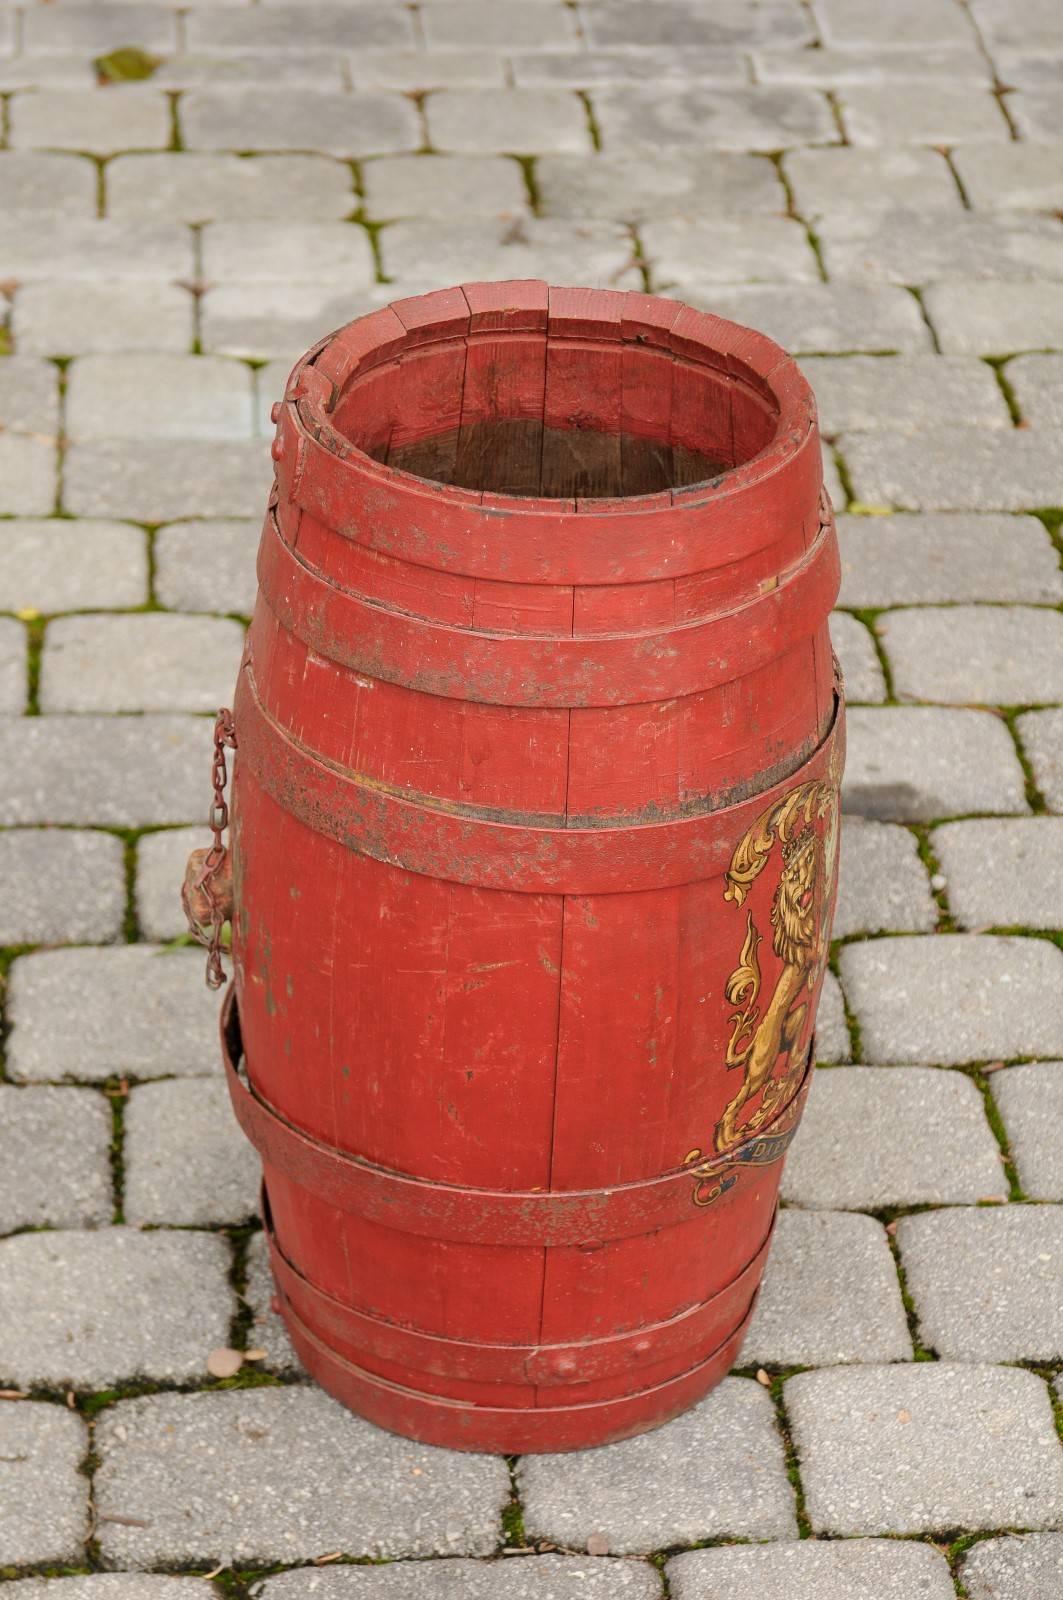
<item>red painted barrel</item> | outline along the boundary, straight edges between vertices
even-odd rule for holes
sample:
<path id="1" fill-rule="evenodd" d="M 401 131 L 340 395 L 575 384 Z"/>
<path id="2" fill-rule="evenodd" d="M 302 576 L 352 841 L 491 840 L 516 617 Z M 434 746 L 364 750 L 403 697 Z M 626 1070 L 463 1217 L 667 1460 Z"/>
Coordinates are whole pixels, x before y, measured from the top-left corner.
<path id="1" fill-rule="evenodd" d="M 474 285 L 402 301 L 344 327 L 297 364 L 277 413 L 276 476 L 259 555 L 260 592 L 236 695 L 234 988 L 223 1026 L 234 1105 L 264 1161 L 265 1211 L 280 1307 L 304 1365 L 336 1397 L 379 1424 L 439 1445 L 510 1452 L 574 1449 L 658 1425 L 702 1396 L 736 1362 L 770 1240 L 783 1155 L 801 1115 L 834 900 L 843 709 L 826 625 L 840 575 L 811 393 L 794 363 L 765 337 L 667 299 L 524 282 Z"/>

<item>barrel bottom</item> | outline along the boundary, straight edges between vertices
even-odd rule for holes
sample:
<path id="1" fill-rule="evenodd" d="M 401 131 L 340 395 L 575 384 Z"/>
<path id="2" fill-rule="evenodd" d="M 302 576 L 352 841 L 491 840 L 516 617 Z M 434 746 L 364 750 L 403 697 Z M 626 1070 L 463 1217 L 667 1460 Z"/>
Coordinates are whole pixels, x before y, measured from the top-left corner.
<path id="1" fill-rule="evenodd" d="M 533 1409 L 472 1405 L 409 1389 L 380 1378 L 335 1354 L 305 1326 L 278 1285 L 276 1303 L 297 1354 L 310 1375 L 340 1403 L 380 1427 L 429 1445 L 459 1450 L 507 1454 L 561 1453 L 612 1443 L 657 1428 L 682 1413 L 707 1395 L 734 1365 L 750 1323 L 756 1296 L 739 1324 L 705 1360 L 664 1383 L 616 1399 L 578 1405 L 539 1407 Z"/>

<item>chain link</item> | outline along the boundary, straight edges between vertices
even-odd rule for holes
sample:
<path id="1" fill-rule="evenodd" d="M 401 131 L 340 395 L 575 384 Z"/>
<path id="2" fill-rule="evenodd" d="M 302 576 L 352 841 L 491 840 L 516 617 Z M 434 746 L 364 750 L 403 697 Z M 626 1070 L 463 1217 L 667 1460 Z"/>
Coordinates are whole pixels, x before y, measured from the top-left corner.
<path id="1" fill-rule="evenodd" d="M 222 901 L 215 892 L 215 879 L 227 861 L 228 853 L 222 837 L 229 823 L 229 810 L 225 794 L 228 778 L 226 750 L 236 750 L 237 744 L 233 715 L 230 709 L 222 708 L 218 713 L 215 724 L 212 769 L 213 800 L 208 821 L 214 840 L 206 854 L 194 887 L 202 891 L 209 907 L 209 936 L 200 938 L 207 948 L 206 980 L 208 987 L 215 990 L 223 986 L 226 977 L 222 959 L 222 936 L 226 915 Z"/>

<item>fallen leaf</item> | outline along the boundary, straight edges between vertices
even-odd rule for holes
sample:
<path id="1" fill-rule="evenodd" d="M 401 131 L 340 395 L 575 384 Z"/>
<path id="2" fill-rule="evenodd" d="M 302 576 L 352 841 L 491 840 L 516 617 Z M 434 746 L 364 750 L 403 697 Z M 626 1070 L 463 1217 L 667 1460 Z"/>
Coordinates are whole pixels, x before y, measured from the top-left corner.
<path id="1" fill-rule="evenodd" d="M 202 1575 L 203 1581 L 209 1581 L 218 1576 L 226 1569 L 226 1565 L 222 1564 L 211 1571 Z"/>
<path id="2" fill-rule="evenodd" d="M 587 1553 L 592 1556 L 604 1556 L 609 1553 L 610 1547 L 608 1538 L 599 1531 L 588 1536 L 586 1543 Z"/>
<path id="3" fill-rule="evenodd" d="M 244 1352 L 244 1357 L 245 1361 L 260 1361 L 266 1359 L 268 1353 L 265 1349 L 255 1348 Z"/>
<path id="4" fill-rule="evenodd" d="M 334 1562 L 342 1558 L 343 1553 L 340 1549 L 329 1553 L 323 1554 L 312 1559 L 311 1565 L 320 1566 Z"/>
<path id="5" fill-rule="evenodd" d="M 68 1390 L 65 1395 L 66 1406 L 72 1410 L 76 1408 L 76 1398 L 74 1393 L 72 1390 Z"/>
<path id="6" fill-rule="evenodd" d="M 223 1346 L 210 1352 L 207 1359 L 206 1365 L 208 1373 L 217 1378 L 228 1378 L 236 1375 L 243 1364 L 243 1353 Z"/>
<path id="7" fill-rule="evenodd" d="M 1002 1060 L 999 1060 L 987 1063 L 983 1066 L 982 1071 L 986 1074 L 990 1074 L 1005 1069 L 1006 1063 Z"/>
<path id="8" fill-rule="evenodd" d="M 757 1380 L 762 1386 L 770 1388 L 772 1380 L 767 1372 L 762 1368 L 759 1367 L 755 1375 Z"/>
<path id="9" fill-rule="evenodd" d="M 886 1232 L 891 1236 L 895 1235 L 897 1231 L 897 1219 L 895 1219 L 886 1224 Z"/>
<path id="10" fill-rule="evenodd" d="M 37 620 L 41 614 L 37 609 L 30 607 L 26 607 L 17 610 L 15 614 L 20 621 L 29 622 Z"/>
<path id="11" fill-rule="evenodd" d="M 897 1421 L 902 1424 L 908 1424 L 911 1420 L 911 1415 L 909 1411 L 903 1409 L 897 1412 Z"/>
<path id="12" fill-rule="evenodd" d="M 23 1400 L 29 1397 L 24 1392 L 13 1389 L 2 1389 L 0 1392 L 0 1400 L 17 1401 Z"/>

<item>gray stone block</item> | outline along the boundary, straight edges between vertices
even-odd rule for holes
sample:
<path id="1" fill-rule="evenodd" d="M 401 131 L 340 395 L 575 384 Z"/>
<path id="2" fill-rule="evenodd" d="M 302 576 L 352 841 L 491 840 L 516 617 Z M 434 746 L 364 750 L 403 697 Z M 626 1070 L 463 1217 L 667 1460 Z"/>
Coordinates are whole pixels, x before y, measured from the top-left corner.
<path id="1" fill-rule="evenodd" d="M 755 326 L 792 353 L 878 352 L 927 350 L 931 341 L 914 298 L 896 286 L 869 287 L 847 283 L 821 284 L 719 286 L 708 297 L 691 292 L 691 301 L 732 320 Z M 680 286 L 679 298 L 686 297 L 685 286 Z"/>
<path id="2" fill-rule="evenodd" d="M 345 90 L 351 83 L 347 57 L 339 51 L 309 50 L 286 54 L 277 50 L 248 50 L 237 53 L 216 54 L 182 53 L 164 59 L 151 80 L 163 89 L 179 90 L 209 86 L 231 86 L 245 88 L 251 85 L 274 90 L 281 86 L 316 87 L 325 90 Z M 182 150 L 181 154 L 186 160 L 189 153 Z"/>
<path id="3" fill-rule="evenodd" d="M 55 508 L 57 451 L 55 442 L 49 439 L 33 438 L 13 433 L 0 433 L 0 515 L 47 515 Z"/>
<path id="4" fill-rule="evenodd" d="M 303 1372 L 302 1366 L 295 1353 L 280 1315 L 271 1308 L 275 1292 L 269 1261 L 265 1233 L 258 1232 L 251 1237 L 247 1252 L 247 1279 L 245 1299 L 252 1309 L 252 1322 L 248 1337 L 249 1348 L 260 1348 L 266 1350 L 265 1369 L 276 1372 Z"/>
<path id="5" fill-rule="evenodd" d="M 646 1551 L 712 1537 L 793 1538 L 796 1534 L 792 1492 L 786 1477 L 782 1450 L 769 1395 L 753 1380 L 726 1378 L 708 1397 L 684 1415 L 649 1434 L 574 1454 L 525 1456 L 518 1465 L 518 1480 L 528 1537 L 582 1549 L 592 1534 L 603 1534 L 614 1554 Z M 713 1462 L 711 1475 L 697 1468 L 699 1459 Z M 669 1485 L 667 1496 L 657 1492 L 662 1481 Z"/>
<path id="6" fill-rule="evenodd" d="M 774 48 L 805 46 L 814 40 L 814 31 L 806 11 L 792 0 L 769 0 L 768 4 L 751 7 L 739 0 L 718 0 L 709 10 L 692 0 L 657 0 L 649 6 L 637 0 L 591 0 L 584 8 L 591 47 L 633 49 L 661 45 L 677 50 L 691 47 L 744 48 L 764 44 Z"/>
<path id="7" fill-rule="evenodd" d="M 118 219 L 147 219 L 162 218 L 189 223 L 278 219 L 286 222 L 340 219 L 355 207 L 350 168 L 330 157 L 314 155 L 241 156 L 184 151 L 175 153 L 121 155 L 108 163 L 105 178 L 108 216 Z"/>
<path id="8" fill-rule="evenodd" d="M 1023 418 L 1035 428 L 1063 428 L 1063 355 L 1032 354 L 1018 357 L 1007 364 L 1006 377 L 1011 385 Z"/>
<path id="9" fill-rule="evenodd" d="M 9 981 L 9 1016 L 12 1027 L 8 1051 L 8 1075 L 14 1082 L 71 1078 L 94 1082 L 125 1075 L 137 1078 L 202 1076 L 220 1071 L 217 1038 L 218 999 L 204 986 L 202 954 L 194 950 L 161 950 L 144 945 L 107 950 L 78 949 L 30 954 L 15 961 Z"/>
<path id="10" fill-rule="evenodd" d="M 485 1563 L 459 1559 L 442 1562 L 392 1563 L 379 1567 L 334 1567 L 307 1575 L 306 1570 L 283 1573 L 267 1581 L 262 1600 L 370 1600 L 659 1600 L 660 1579 L 652 1567 L 642 1561 L 546 1554 L 514 1560 Z"/>
<path id="11" fill-rule="evenodd" d="M 16 149 L 52 148 L 107 155 L 126 149 L 165 149 L 171 141 L 170 103 L 159 89 L 125 85 L 117 94 L 113 88 L 37 90 L 15 95 L 9 105 L 9 144 Z"/>
<path id="12" fill-rule="evenodd" d="M 10 1600 L 203 1600 L 202 1580 L 199 1576 L 177 1577 L 154 1574 L 88 1572 L 77 1576 L 21 1579 L 10 1585 Z"/>
<path id="13" fill-rule="evenodd" d="M 27 88 L 65 84 L 75 88 L 92 88 L 99 81 L 90 61 L 84 55 L 57 54 L 21 54 L 17 56 L 0 55 L 0 86 L 5 92 Z M 15 15 L 9 4 L 7 14 L 12 25 Z M 93 203 L 88 214 L 95 215 L 96 208 Z"/>
<path id="14" fill-rule="evenodd" d="M 848 496 L 841 480 L 834 452 L 831 446 L 824 440 L 821 444 L 823 467 L 823 486 L 830 499 L 832 506 L 841 507 L 847 504 Z"/>
<path id="15" fill-rule="evenodd" d="M 277 151 L 313 151 L 347 158 L 416 150 L 422 142 L 416 108 L 397 94 L 304 89 L 292 85 L 282 96 L 268 96 L 253 88 L 206 88 L 189 90 L 181 100 L 181 121 L 184 143 L 190 150 Z"/>
<path id="16" fill-rule="evenodd" d="M 590 217 L 634 222 L 657 217 L 758 214 L 783 214 L 787 202 L 775 167 L 764 157 L 738 152 L 676 151 L 663 164 L 651 155 L 545 156 L 535 166 L 543 215 L 581 222 Z"/>
<path id="17" fill-rule="evenodd" d="M 81 1088 L 0 1084 L 0 1235 L 25 1227 L 83 1228 L 110 1221 L 112 1211 L 109 1151 L 112 1131 L 110 1105 L 100 1093 Z"/>
<path id="18" fill-rule="evenodd" d="M 25 708 L 27 696 L 27 634 L 22 622 L 12 618 L 0 617 L 0 714 L 21 714 Z"/>
<path id="19" fill-rule="evenodd" d="M 1027 1056 L 1063 1056 L 1063 1015 L 1054 1000 L 1063 976 L 1063 952 L 1047 941 L 1035 938 L 957 934 L 875 941 L 846 947 L 841 954 L 841 973 L 849 1001 L 860 1022 L 864 1057 L 871 1062 L 925 1062 L 948 1064 Z"/>
<path id="20" fill-rule="evenodd" d="M 244 633 L 240 623 L 227 619 L 149 613 L 145 614 L 80 616 L 57 619 L 48 629 L 41 668 L 40 700 L 43 711 L 213 711 L 230 700 L 243 649 Z"/>
<path id="21" fill-rule="evenodd" d="M 877 357 L 852 355 L 843 357 L 807 357 L 800 363 L 816 395 L 822 432 L 829 435 L 886 429 L 909 433 L 944 424 L 976 424 L 988 427 L 1011 428 L 1011 420 L 993 370 L 977 358 L 928 355 Z"/>
<path id="22" fill-rule="evenodd" d="M 849 712 L 847 760 L 842 792 L 846 812 L 881 821 L 927 821 L 981 810 L 1020 815 L 1027 811 L 1022 770 L 1006 726 L 992 713 L 931 707 L 855 707 Z"/>
<path id="23" fill-rule="evenodd" d="M 688 149 L 692 142 L 692 130 L 697 129 L 697 147 L 738 151 L 772 151 L 795 145 L 836 143 L 838 137 L 826 98 L 813 89 L 783 85 L 720 89 L 699 84 L 678 86 L 676 92 L 664 96 L 651 87 L 606 87 L 593 91 L 593 103 L 605 151 L 612 156 L 625 151 L 658 152 L 665 160 L 673 148 Z"/>
<path id="24" fill-rule="evenodd" d="M 202 232 L 203 274 L 211 284 L 266 282 L 332 284 L 349 291 L 368 290 L 376 281 L 373 255 L 367 232 L 359 225 L 341 222 L 214 222 Z"/>
<path id="25" fill-rule="evenodd" d="M 0 572 L 0 607 L 16 611 L 27 609 L 48 613 L 88 607 L 122 607 L 142 605 L 147 599 L 148 575 L 146 540 L 142 530 L 124 523 L 86 519 L 76 522 L 64 519 L 34 520 L 11 519 L 3 525 L 3 563 Z"/>
<path id="26" fill-rule="evenodd" d="M 707 295 L 715 283 L 756 282 L 819 282 L 819 268 L 803 225 L 788 217 L 751 217 L 739 219 L 671 219 L 648 222 L 641 233 L 643 248 L 653 282 L 659 286 L 681 283 L 685 290 Z"/>
<path id="27" fill-rule="evenodd" d="M 6 775 L 0 799 L 0 824 L 9 825 L 48 823 L 130 827 L 185 822 L 203 814 L 204 774 L 210 773 L 211 725 L 207 719 L 188 717 L 93 717 L 81 715 L 0 719 L 0 766 Z"/>
<path id="28" fill-rule="evenodd" d="M 1051 609 L 1010 606 L 955 606 L 895 610 L 878 619 L 878 632 L 890 661 L 897 698 L 928 700 L 965 705 L 974 703 L 1010 705 L 1063 699 L 1063 616 Z"/>
<path id="29" fill-rule="evenodd" d="M 1027 1371 L 958 1364 L 918 1363 L 885 1367 L 845 1367 L 796 1375 L 786 1385 L 785 1398 L 801 1469 L 809 1517 L 815 1531 L 842 1534 L 910 1533 L 941 1530 L 1056 1526 L 1063 1515 L 1063 1461 L 1043 1380 Z"/>
<path id="30" fill-rule="evenodd" d="M 1022 90 L 1009 95 L 1007 103 L 1009 115 L 1012 119 L 1021 139 L 1051 143 L 1058 139 L 1061 131 L 1058 115 L 1058 89 L 1043 88 Z"/>
<path id="31" fill-rule="evenodd" d="M 520 215 L 528 210 L 528 199 L 520 164 L 500 156 L 413 156 L 385 157 L 366 163 L 363 172 L 366 207 L 373 219 L 414 218 L 436 218 L 449 221 L 456 217 Z"/>
<path id="32" fill-rule="evenodd" d="M 970 279 L 932 285 L 926 292 L 926 308 L 944 352 L 1003 355 L 1021 351 L 1063 347 L 1063 285 L 1053 282 L 984 282 Z"/>
<path id="33" fill-rule="evenodd" d="M 824 974 L 816 1020 L 816 1053 L 818 1061 L 829 1063 L 846 1062 L 851 1059 L 851 1044 L 841 988 L 833 973 L 827 970 Z"/>
<path id="34" fill-rule="evenodd" d="M 921 1543 L 863 1539 L 837 1542 L 811 1540 L 760 1547 L 736 1547 L 687 1552 L 673 1558 L 665 1567 L 673 1600 L 713 1600 L 725 1596 L 730 1600 L 915 1600 L 952 1600 L 955 1593 L 947 1563 L 940 1552 Z"/>
<path id="35" fill-rule="evenodd" d="M 171 829 L 143 835 L 137 845 L 136 900 L 138 923 L 141 936 L 149 940 L 168 941 L 185 932 L 187 925 L 180 899 L 186 861 L 193 849 L 209 847 L 212 836 L 204 825 Z"/>
<path id="36" fill-rule="evenodd" d="M 101 1462 L 95 1481 L 103 1559 L 118 1565 L 152 1567 L 189 1561 L 238 1564 L 297 1561 L 341 1549 L 349 1556 L 376 1557 L 491 1554 L 501 1533 L 500 1515 L 510 1496 L 509 1476 L 503 1459 L 428 1448 L 376 1429 L 316 1389 L 301 1386 L 191 1395 L 165 1394 L 122 1402 L 109 1410 L 98 1424 L 96 1442 Z M 144 1522 L 144 1526 L 105 1521 L 110 1513 Z"/>
<path id="37" fill-rule="evenodd" d="M 954 156 L 956 169 L 971 204 L 978 210 L 998 210 L 1049 211 L 1063 207 L 1063 144 L 1010 143 L 1006 145 L 977 145 L 959 149 Z"/>
<path id="38" fill-rule="evenodd" d="M 218 1080 L 187 1080 L 143 1085 L 132 1090 L 126 1110 L 124 1215 L 130 1224 L 162 1224 L 186 1226 L 244 1223 L 256 1213 L 261 1172 L 257 1154 L 240 1129 L 233 1115 L 225 1083 Z"/>
<path id="39" fill-rule="evenodd" d="M 5 433 L 29 436 L 43 434 L 54 437 L 59 431 L 58 373 L 54 365 L 35 356 L 7 355 L 0 364 L 0 425 Z"/>
<path id="40" fill-rule="evenodd" d="M 69 370 L 66 403 L 66 432 L 69 439 L 248 439 L 252 433 L 252 374 L 245 364 L 220 357 L 139 353 L 124 355 L 98 355 L 79 358 Z"/>
<path id="41" fill-rule="evenodd" d="M 961 1560 L 959 1573 L 970 1600 L 1053 1600 L 1063 1589 L 1063 1533 L 1036 1533 L 1008 1536 L 981 1541 L 967 1552 Z"/>
<path id="42" fill-rule="evenodd" d="M 833 931 L 835 939 L 859 933 L 898 932 L 930 932 L 936 927 L 937 913 L 926 870 L 919 857 L 916 838 L 905 828 L 849 816 L 843 820 L 837 907 Z"/>
<path id="43" fill-rule="evenodd" d="M 23 1567 L 46 1562 L 82 1562 L 89 1529 L 89 1482 L 79 1469 L 89 1446 L 88 1430 L 80 1416 L 62 1406 L 43 1402 L 0 1405 L 0 1564 Z"/>
<path id="44" fill-rule="evenodd" d="M 201 337 L 205 350 L 260 360 L 273 358 L 284 361 L 288 369 L 317 340 L 355 317 L 377 308 L 395 293 L 381 289 L 348 295 L 333 284 L 306 284 L 258 283 L 247 285 L 226 285 L 209 290 L 201 302 Z"/>
<path id="45" fill-rule="evenodd" d="M 791 1209 L 779 1213 L 773 1245 L 751 1325 L 739 1359 L 743 1366 L 816 1366 L 847 1362 L 885 1362 L 911 1359 L 912 1347 L 894 1264 L 883 1226 L 871 1218 L 826 1212 L 807 1214 Z"/>
<path id="46" fill-rule="evenodd" d="M 355 51 L 345 58 L 344 64 L 357 89 L 382 88 L 416 92 L 445 88 L 502 88 L 510 81 L 506 58 L 498 52 L 474 49 L 458 51 L 394 50 Z M 546 58 L 532 56 L 533 62 Z"/>
<path id="47" fill-rule="evenodd" d="M 19 350 L 57 356 L 141 350 L 189 352 L 193 336 L 193 299 L 186 289 L 175 283 L 126 282 L 118 284 L 65 282 L 29 282 L 18 289 L 11 323 Z"/>
<path id="48" fill-rule="evenodd" d="M 462 50 L 472 47 L 497 49 L 507 54 L 516 50 L 575 50 L 579 41 L 575 14 L 560 4 L 525 4 L 520 0 L 452 0 L 446 5 L 426 7 L 423 17 L 424 40 L 430 50 Z"/>
<path id="49" fill-rule="evenodd" d="M 872 0 L 815 0 L 814 13 L 826 42 L 833 46 L 891 48 L 899 43 L 929 46 L 953 45 L 963 47 L 973 43 L 973 30 L 962 9 L 951 0 L 895 0 L 887 14 Z"/>
<path id="50" fill-rule="evenodd" d="M 834 213 L 823 219 L 818 228 L 826 268 L 831 278 L 915 285 L 939 284 L 951 278 L 1020 281 L 1040 278 L 1057 280 L 1063 277 L 1063 243 L 1053 219 L 1017 215 L 1009 219 L 970 213 L 956 219 L 949 215 L 930 227 L 926 209 L 871 212 Z"/>
<path id="51" fill-rule="evenodd" d="M 27 52 L 56 53 L 75 52 L 94 56 L 128 45 L 136 46 L 151 52 L 167 53 L 176 47 L 176 19 L 173 13 L 156 4 L 112 3 L 102 0 L 90 7 L 74 6 L 53 11 L 49 8 L 33 9 L 23 18 L 22 47 Z"/>
<path id="52" fill-rule="evenodd" d="M 972 39 L 969 45 L 938 45 L 927 47 L 891 44 L 888 50 L 825 46 L 809 50 L 753 51 L 752 63 L 756 81 L 802 84 L 827 88 L 856 84 L 875 84 L 943 81 L 987 85 L 992 80 L 986 59 Z"/>
<path id="53" fill-rule="evenodd" d="M 914 212 L 935 212 L 952 225 L 962 221 L 962 201 L 945 158 L 937 151 L 903 148 L 861 149 L 839 146 L 787 151 L 782 162 L 800 214 L 817 223 L 825 217 L 865 216 L 870 221 L 877 214 L 902 208 Z"/>
<path id="54" fill-rule="evenodd" d="M 630 83 L 710 83 L 725 86 L 747 86 L 750 79 L 748 61 L 740 51 L 719 47 L 690 47 L 683 49 L 662 45 L 635 49 L 589 50 L 564 53 L 537 52 L 513 56 L 509 63 L 517 86 L 566 86 L 589 90 L 601 85 L 620 85 Z"/>
<path id="55" fill-rule="evenodd" d="M 135 223 L 106 219 L 71 217 L 52 214 L 32 226 L 8 230 L 0 244 L 0 272 L 22 282 L 42 281 L 54 283 L 60 275 L 67 293 L 74 282 L 115 287 L 136 282 L 163 284 L 194 275 L 193 240 L 187 229 L 173 223 Z M 82 8 L 72 7 L 63 14 L 73 15 Z M 61 261 L 62 274 L 56 274 Z"/>
<path id="56" fill-rule="evenodd" d="M 886 684 L 871 632 L 861 620 L 843 611 L 833 611 L 830 621 L 831 640 L 843 671 L 847 698 L 850 703 L 870 702 L 879 703 L 886 699 Z"/>
<path id="57" fill-rule="evenodd" d="M 55 944 L 70 942 L 109 942 L 121 938 L 126 899 L 123 842 L 118 838 L 101 833 L 37 829 L 0 831 L 0 880 L 5 888 L 0 904 L 0 945 Z"/>
<path id="58" fill-rule="evenodd" d="M 441 152 L 498 154 L 503 153 L 591 152 L 593 148 L 585 108 L 575 94 L 555 89 L 474 89 L 444 90 L 433 94 L 426 107 L 431 148 Z"/>
<path id="59" fill-rule="evenodd" d="M 1035 781 L 1050 811 L 1063 812 L 1063 710 L 1045 710 L 1027 713 L 1018 718 L 1017 725 L 1021 742 L 1031 764 Z"/>
<path id="60" fill-rule="evenodd" d="M 123 1227 L 96 1231 L 24 1233 L 0 1242 L 0 1370 L 6 1383 L 16 1386 L 73 1387 L 90 1393 L 129 1379 L 184 1381 L 205 1376 L 209 1350 L 227 1343 L 234 1302 L 228 1279 L 230 1256 L 225 1240 L 214 1235 L 162 1230 L 145 1233 Z"/>
<path id="61" fill-rule="evenodd" d="M 257 590 L 255 563 L 261 528 L 259 520 L 242 520 L 208 520 L 172 523 L 158 531 L 155 541 L 155 590 L 160 603 L 173 610 L 230 612 L 251 615 Z"/>
<path id="62" fill-rule="evenodd" d="M 1002 81 L 1010 87 L 1025 89 L 1043 89 L 1058 84 L 1063 76 L 1063 44 L 1054 52 L 1042 53 L 1035 49 L 1025 49 L 1021 45 L 1017 48 L 999 47 L 994 52 L 996 64 Z"/>
<path id="63" fill-rule="evenodd" d="M 64 504 L 75 515 L 103 516 L 123 515 L 139 521 L 156 523 L 188 517 L 227 518 L 260 515 L 265 506 L 271 480 L 268 449 L 262 441 L 104 440 L 73 444 L 66 453 L 64 473 Z"/>
<path id="64" fill-rule="evenodd" d="M 558 219 L 519 218 L 515 220 L 473 218 L 444 224 L 427 221 L 400 221 L 382 231 L 381 246 L 385 269 L 399 283 L 390 290 L 391 296 L 430 285 L 438 287 L 477 278 L 500 279 L 548 276 L 553 281 L 617 287 L 636 287 L 637 274 L 632 265 L 631 242 L 623 227 L 609 222 L 589 222 L 577 227 Z"/>
<path id="65" fill-rule="evenodd" d="M 886 433 L 844 435 L 839 446 L 849 469 L 856 499 L 866 504 L 915 511 L 1014 511 L 1054 504 L 1063 499 L 1063 461 L 1056 440 L 1031 431 L 996 430 L 974 427 L 944 427 L 910 436 Z"/>
<path id="66" fill-rule="evenodd" d="M 933 846 L 947 881 L 949 907 L 959 927 L 975 929 L 993 926 L 1056 929 L 1063 923 L 1063 817 L 1033 817 L 1020 819 L 976 819 L 944 825 L 933 833 Z"/>
<path id="67" fill-rule="evenodd" d="M 1063 1200 L 1063 1062 L 1037 1062 L 1017 1065 L 993 1075 L 992 1091 L 1003 1120 L 1012 1157 L 1022 1191 L 1033 1200 Z"/>
<path id="68" fill-rule="evenodd" d="M 1021 48 L 1049 52 L 1063 50 L 1063 20 L 1051 0 L 974 0 L 972 12 L 987 41 L 995 48 Z"/>
<path id="69" fill-rule="evenodd" d="M 370 0 L 361 0 L 354 12 L 349 5 L 321 0 L 311 7 L 305 4 L 269 4 L 256 16 L 244 7 L 202 4 L 189 11 L 185 26 L 185 45 L 191 52 L 244 54 L 247 50 L 285 55 L 312 50 L 401 47 L 414 43 L 413 21 L 406 9 Z"/>
<path id="70" fill-rule="evenodd" d="M 1034 517 L 1012 515 L 942 514 L 879 516 L 840 516 L 837 523 L 842 565 L 841 606 L 870 607 L 949 601 L 1019 601 L 1052 602 L 1063 599 L 1063 578 L 1056 553 L 1043 524 Z"/>
<path id="71" fill-rule="evenodd" d="M 922 1342 L 945 1360 L 1007 1362 L 1024 1361 L 1055 1362 L 1063 1351 L 1063 1209 L 1042 1205 L 1013 1205 L 1001 1208 L 951 1208 L 901 1219 L 896 1230 L 909 1291 L 915 1304 Z"/>
<path id="72" fill-rule="evenodd" d="M 92 161 L 78 155 L 37 152 L 5 152 L 0 159 L 0 206 L 6 216 L 19 213 L 54 215 L 57 209 L 67 216 L 95 218 L 97 211 L 97 171 Z"/>
<path id="73" fill-rule="evenodd" d="M 888 1206 L 929 1203 L 971 1203 L 986 1199 L 1006 1199 L 1007 1191 L 999 1149 L 986 1119 L 982 1099 L 975 1085 L 963 1075 L 934 1068 L 886 1068 L 840 1067 L 816 1073 L 803 1122 L 791 1149 L 783 1175 L 782 1194 L 788 1202 L 812 1209 L 876 1210 Z"/>
<path id="74" fill-rule="evenodd" d="M 1005 142 L 1011 138 L 1010 129 L 999 104 L 988 85 L 981 89 L 962 83 L 893 82 L 887 85 L 844 86 L 839 93 L 842 119 L 852 145 L 859 146 L 895 145 L 900 142 L 917 145 L 957 145 L 989 141 Z"/>

